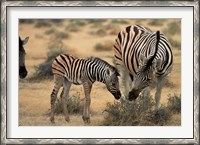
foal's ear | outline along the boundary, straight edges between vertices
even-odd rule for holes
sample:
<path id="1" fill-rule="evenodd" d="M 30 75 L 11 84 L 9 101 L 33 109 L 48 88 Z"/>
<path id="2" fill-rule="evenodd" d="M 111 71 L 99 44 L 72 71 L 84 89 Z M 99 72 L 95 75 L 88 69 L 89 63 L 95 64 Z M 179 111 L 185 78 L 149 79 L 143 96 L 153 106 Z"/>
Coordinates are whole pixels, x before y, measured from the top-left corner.
<path id="1" fill-rule="evenodd" d="M 28 44 L 27 43 L 29 39 L 29 36 L 27 37 L 23 40 L 22 41 L 22 45 Z"/>

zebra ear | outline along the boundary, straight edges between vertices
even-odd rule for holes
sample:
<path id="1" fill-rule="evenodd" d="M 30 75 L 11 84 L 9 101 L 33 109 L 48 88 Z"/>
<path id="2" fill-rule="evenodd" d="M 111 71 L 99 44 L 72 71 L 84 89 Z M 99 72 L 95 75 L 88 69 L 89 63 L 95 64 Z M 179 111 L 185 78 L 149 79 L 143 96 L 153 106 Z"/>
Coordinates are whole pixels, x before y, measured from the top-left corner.
<path id="1" fill-rule="evenodd" d="M 27 43 L 29 39 L 29 36 L 27 37 L 23 40 L 22 41 L 22 45 L 28 44 Z"/>

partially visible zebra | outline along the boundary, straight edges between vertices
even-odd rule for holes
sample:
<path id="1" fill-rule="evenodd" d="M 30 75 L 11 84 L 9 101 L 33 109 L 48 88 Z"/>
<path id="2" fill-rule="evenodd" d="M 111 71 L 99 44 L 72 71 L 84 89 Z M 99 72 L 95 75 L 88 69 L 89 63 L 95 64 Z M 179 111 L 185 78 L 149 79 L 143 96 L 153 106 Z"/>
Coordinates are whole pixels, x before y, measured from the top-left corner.
<path id="1" fill-rule="evenodd" d="M 124 95 L 130 100 L 135 100 L 139 95 L 144 88 L 148 87 L 153 80 L 157 79 L 157 88 L 155 96 L 156 104 L 155 109 L 158 110 L 160 100 L 163 83 L 164 78 L 168 75 L 172 68 L 173 59 L 173 55 L 170 44 L 166 37 L 158 31 L 157 32 L 153 32 L 148 28 L 138 25 L 132 25 L 125 28 L 119 32 L 114 45 L 114 49 L 116 61 L 117 65 L 122 65 L 122 79 L 124 87 Z M 130 93 L 127 85 L 127 81 L 129 74 L 132 81 L 131 90 Z"/>
<path id="2" fill-rule="evenodd" d="M 57 56 L 53 62 L 52 65 L 52 71 L 54 75 L 54 87 L 51 96 L 51 114 L 50 121 L 55 124 L 54 117 L 54 106 L 57 94 L 60 88 L 63 86 L 63 89 L 61 93 L 61 99 L 63 103 L 64 113 L 66 122 L 70 120 L 69 117 L 66 104 L 66 96 L 67 98 L 72 83 L 78 85 L 82 84 L 84 89 L 85 95 L 85 102 L 82 119 L 86 123 L 90 123 L 90 104 L 91 100 L 90 98 L 90 94 L 92 87 L 92 85 L 96 80 L 105 84 L 108 90 L 116 99 L 120 99 L 121 95 L 119 88 L 119 84 L 118 79 L 119 74 L 116 68 L 112 66 L 105 61 L 100 59 L 101 58 L 94 58 L 94 57 L 83 59 L 78 59 L 72 56 L 66 54 L 62 54 L 58 56 Z"/>
<path id="3" fill-rule="evenodd" d="M 23 41 L 19 36 L 19 77 L 21 78 L 25 78 L 26 77 L 28 72 L 27 71 L 25 65 L 25 54 L 26 54 L 25 50 L 23 46 L 26 44 L 27 44 L 27 43 L 29 39 L 29 37 L 26 37 Z"/>

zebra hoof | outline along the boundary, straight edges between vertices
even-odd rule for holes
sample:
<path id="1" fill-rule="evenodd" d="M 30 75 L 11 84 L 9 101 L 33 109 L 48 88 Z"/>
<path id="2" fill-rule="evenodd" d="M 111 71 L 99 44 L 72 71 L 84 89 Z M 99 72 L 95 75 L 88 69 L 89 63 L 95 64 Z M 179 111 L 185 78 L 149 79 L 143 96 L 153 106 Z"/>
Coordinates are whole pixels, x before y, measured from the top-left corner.
<path id="1" fill-rule="evenodd" d="M 55 124 L 55 122 L 54 118 L 51 117 L 50 120 L 52 124 Z"/>
<path id="2" fill-rule="evenodd" d="M 85 124 L 90 124 L 90 117 L 88 117 L 82 116 L 82 118 Z"/>
<path id="3" fill-rule="evenodd" d="M 68 122 L 70 122 L 70 118 L 69 117 L 65 117 L 65 120 Z"/>

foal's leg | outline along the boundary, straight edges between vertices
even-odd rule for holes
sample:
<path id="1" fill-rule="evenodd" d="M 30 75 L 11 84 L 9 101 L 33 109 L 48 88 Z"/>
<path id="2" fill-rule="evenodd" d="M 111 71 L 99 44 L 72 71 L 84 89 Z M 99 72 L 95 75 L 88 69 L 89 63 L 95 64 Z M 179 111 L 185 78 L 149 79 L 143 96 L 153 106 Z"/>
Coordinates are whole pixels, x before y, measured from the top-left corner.
<path id="1" fill-rule="evenodd" d="M 56 75 L 54 75 L 54 85 L 53 90 L 51 94 L 51 103 L 50 101 L 51 105 L 51 112 L 50 121 L 53 123 L 55 123 L 54 118 L 54 114 L 55 108 L 54 107 L 56 106 L 54 106 L 57 95 L 59 90 L 63 83 L 64 78 L 60 76 Z"/>
<path id="2" fill-rule="evenodd" d="M 155 95 L 156 105 L 155 106 L 155 110 L 159 110 L 158 109 L 160 102 L 162 88 L 164 80 L 164 77 L 160 77 L 158 78 L 157 79 L 157 89 Z"/>
<path id="3" fill-rule="evenodd" d="M 92 87 L 92 83 L 87 82 L 83 84 L 85 95 L 85 103 L 84 107 L 83 114 L 82 118 L 84 122 L 88 124 L 89 122 L 90 124 L 90 108 L 91 100 L 90 95 Z"/>
<path id="4" fill-rule="evenodd" d="M 65 77 L 63 85 L 63 90 L 61 95 L 61 99 L 63 104 L 63 107 L 65 119 L 68 123 L 70 121 L 69 114 L 68 113 L 66 100 L 68 97 L 69 91 L 71 86 L 71 82 L 69 82 Z"/>

